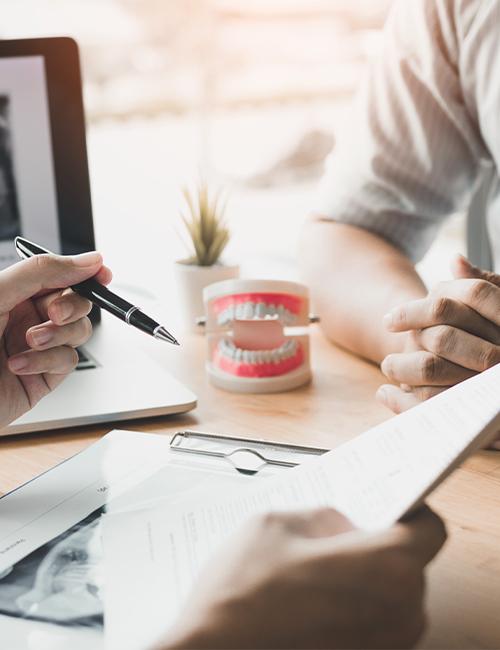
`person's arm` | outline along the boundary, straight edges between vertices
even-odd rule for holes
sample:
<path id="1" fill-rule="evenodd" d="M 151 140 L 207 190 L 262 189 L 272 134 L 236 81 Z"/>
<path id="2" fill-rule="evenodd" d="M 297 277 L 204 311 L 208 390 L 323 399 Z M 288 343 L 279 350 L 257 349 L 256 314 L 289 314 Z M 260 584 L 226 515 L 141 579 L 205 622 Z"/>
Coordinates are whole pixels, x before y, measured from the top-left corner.
<path id="1" fill-rule="evenodd" d="M 184 649 L 212 650 L 252 648 L 411 648 L 421 636 L 425 624 L 424 603 L 424 569 L 443 545 L 446 535 L 441 519 L 426 509 L 408 521 L 380 533 L 365 533 L 354 529 L 342 515 L 330 508 L 301 514 L 277 514 L 260 517 L 226 545 L 201 575 L 180 619 L 158 648 L 163 650 Z"/>
<path id="2" fill-rule="evenodd" d="M 303 231 L 301 241 L 301 263 L 305 280 L 310 288 L 314 307 L 320 316 L 323 330 L 330 340 L 372 361 L 381 362 L 390 352 L 402 352 L 406 344 L 407 334 L 390 333 L 383 324 L 383 316 L 393 308 L 405 302 L 424 297 L 427 291 L 412 263 L 400 250 L 380 237 L 366 230 L 353 226 L 313 217 L 308 222 Z"/>
<path id="3" fill-rule="evenodd" d="M 401 351 L 403 337 L 394 337 L 383 331 L 382 316 L 394 306 L 425 295 L 425 289 L 414 268 L 432 242 L 443 220 L 466 203 L 478 179 L 480 158 L 486 154 L 477 125 L 465 107 L 457 68 L 459 55 L 457 40 L 451 36 L 458 30 L 452 6 L 402 0 L 394 4 L 383 35 L 383 43 L 379 56 L 373 57 L 366 81 L 361 88 L 349 123 L 340 131 L 338 146 L 328 162 L 315 207 L 318 218 L 308 223 L 300 243 L 306 273 L 325 330 L 331 339 L 372 360 L 381 361 L 388 352 Z"/>

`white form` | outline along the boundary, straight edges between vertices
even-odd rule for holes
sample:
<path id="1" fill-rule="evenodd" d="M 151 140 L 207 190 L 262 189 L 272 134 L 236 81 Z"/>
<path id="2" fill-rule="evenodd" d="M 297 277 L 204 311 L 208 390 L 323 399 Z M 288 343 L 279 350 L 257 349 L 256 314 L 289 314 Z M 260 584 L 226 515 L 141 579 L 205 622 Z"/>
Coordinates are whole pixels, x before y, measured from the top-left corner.
<path id="1" fill-rule="evenodd" d="M 216 500 L 201 496 L 165 507 L 105 516 L 103 537 L 105 562 L 105 625 L 107 648 L 129 650 L 146 647 L 172 624 L 195 581 L 201 566 L 235 528 L 253 514 L 274 510 L 290 510 L 327 505 L 336 508 L 348 516 L 358 527 L 368 530 L 387 527 L 413 508 L 474 450 L 482 446 L 500 430 L 500 364 L 493 368 L 374 428 L 333 451 L 273 478 L 238 489 Z"/>

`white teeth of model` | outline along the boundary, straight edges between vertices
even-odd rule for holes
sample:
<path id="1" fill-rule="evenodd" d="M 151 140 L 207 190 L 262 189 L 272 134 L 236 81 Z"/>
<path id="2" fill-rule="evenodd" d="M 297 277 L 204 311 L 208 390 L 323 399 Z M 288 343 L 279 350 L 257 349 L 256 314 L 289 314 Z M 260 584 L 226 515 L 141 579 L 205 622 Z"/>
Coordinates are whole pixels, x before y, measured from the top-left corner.
<path id="1" fill-rule="evenodd" d="M 250 361 L 250 352 L 247 350 L 243 350 L 242 359 L 243 363 L 249 363 Z"/>
<path id="2" fill-rule="evenodd" d="M 233 308 L 231 305 L 222 311 L 220 319 L 222 325 L 225 325 L 229 323 L 232 319 L 232 312 Z"/>
<path id="3" fill-rule="evenodd" d="M 245 320 L 246 319 L 253 319 L 254 317 L 254 304 L 250 302 L 248 302 L 244 304 L 244 308 L 243 312 Z"/>
<path id="4" fill-rule="evenodd" d="M 234 359 L 236 351 L 236 349 L 233 342 L 229 340 L 225 339 L 222 339 L 220 343 L 220 350 L 223 355 L 232 359 Z"/>
<path id="5" fill-rule="evenodd" d="M 260 319 L 264 319 L 266 314 L 266 307 L 264 303 L 263 302 L 259 302 L 256 306 L 256 317 Z"/>
<path id="6" fill-rule="evenodd" d="M 237 348 L 235 354 L 235 361 L 240 362 L 242 361 L 243 355 L 243 350 Z"/>
<path id="7" fill-rule="evenodd" d="M 256 319 L 264 320 L 267 319 L 274 319 L 278 318 L 285 325 L 289 326 L 294 324 L 297 319 L 296 315 L 291 312 L 282 305 L 275 305 L 273 304 L 267 305 L 263 302 L 256 303 L 248 302 L 230 305 L 217 316 L 217 323 L 221 326 L 229 324 L 232 320 L 239 319 L 249 320 Z"/>
<path id="8" fill-rule="evenodd" d="M 273 363 L 277 363 L 281 360 L 281 356 L 279 350 L 278 348 L 278 350 L 274 350 L 271 355 L 271 360 Z"/>
<path id="9" fill-rule="evenodd" d="M 256 364 L 258 361 L 258 353 L 255 351 L 250 351 L 249 356 L 249 362 L 253 364 Z"/>

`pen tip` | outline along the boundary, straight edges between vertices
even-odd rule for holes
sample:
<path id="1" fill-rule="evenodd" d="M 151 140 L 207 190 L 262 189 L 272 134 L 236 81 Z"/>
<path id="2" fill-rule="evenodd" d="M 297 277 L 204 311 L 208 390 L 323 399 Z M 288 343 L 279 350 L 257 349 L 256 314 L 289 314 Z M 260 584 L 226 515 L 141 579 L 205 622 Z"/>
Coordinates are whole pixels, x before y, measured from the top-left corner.
<path id="1" fill-rule="evenodd" d="M 155 330 L 154 334 L 155 338 L 165 341 L 178 346 L 180 345 L 176 338 L 171 334 L 164 327 L 160 326 Z"/>

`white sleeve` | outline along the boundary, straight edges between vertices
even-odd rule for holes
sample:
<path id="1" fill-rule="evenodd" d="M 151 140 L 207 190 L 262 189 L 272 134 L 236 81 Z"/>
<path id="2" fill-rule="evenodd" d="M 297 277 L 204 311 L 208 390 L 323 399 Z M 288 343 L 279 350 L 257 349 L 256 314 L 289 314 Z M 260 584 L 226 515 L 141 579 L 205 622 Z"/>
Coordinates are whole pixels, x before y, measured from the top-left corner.
<path id="1" fill-rule="evenodd" d="M 443 220 L 468 202 L 478 180 L 480 159 L 487 156 L 476 122 L 471 116 L 464 102 L 458 65 L 459 51 L 457 20 L 457 5 L 452 1 L 438 3 L 433 0 L 401 0 L 394 5 L 384 31 L 382 51 L 371 66 L 367 78 L 358 95 L 349 131 L 340 137 L 339 145 L 328 161 L 315 210 L 324 217 L 365 228 L 390 241 L 416 262 L 425 254 Z"/>

